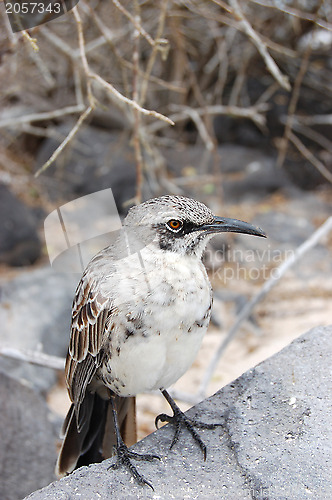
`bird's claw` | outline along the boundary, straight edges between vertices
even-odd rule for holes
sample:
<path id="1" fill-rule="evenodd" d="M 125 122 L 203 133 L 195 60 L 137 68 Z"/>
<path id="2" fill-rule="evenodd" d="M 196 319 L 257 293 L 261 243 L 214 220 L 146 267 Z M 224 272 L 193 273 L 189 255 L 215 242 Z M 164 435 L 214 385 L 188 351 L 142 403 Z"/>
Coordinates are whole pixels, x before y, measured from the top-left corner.
<path id="1" fill-rule="evenodd" d="M 193 438 L 199 446 L 203 453 L 204 460 L 206 460 L 207 449 L 204 443 L 198 433 L 195 429 L 195 427 L 202 429 L 208 429 L 212 430 L 219 426 L 222 426 L 222 424 L 209 424 L 202 422 L 197 421 L 193 419 L 188 418 L 178 407 L 173 408 L 174 415 L 170 416 L 164 413 L 158 415 L 155 420 L 155 425 L 158 430 L 158 426 L 159 422 L 165 422 L 172 423 L 175 427 L 175 431 L 173 439 L 170 448 L 172 449 L 177 442 L 181 431 L 181 427 L 185 427 L 191 434 Z"/>
<path id="2" fill-rule="evenodd" d="M 110 465 L 107 469 L 118 469 L 121 465 L 126 467 L 139 485 L 146 485 L 150 487 L 154 491 L 152 484 L 143 477 L 132 463 L 131 459 L 143 461 L 151 461 L 155 459 L 161 460 L 159 456 L 152 454 L 140 454 L 129 450 L 126 445 L 123 443 L 116 448 L 117 458 L 115 463 Z"/>
<path id="3" fill-rule="evenodd" d="M 168 422 L 168 423 L 172 422 L 173 419 L 174 418 L 164 413 L 157 415 L 157 417 L 155 419 L 155 426 L 158 431 L 159 428 L 158 423 L 160 422 L 165 423 L 163 422 Z"/>

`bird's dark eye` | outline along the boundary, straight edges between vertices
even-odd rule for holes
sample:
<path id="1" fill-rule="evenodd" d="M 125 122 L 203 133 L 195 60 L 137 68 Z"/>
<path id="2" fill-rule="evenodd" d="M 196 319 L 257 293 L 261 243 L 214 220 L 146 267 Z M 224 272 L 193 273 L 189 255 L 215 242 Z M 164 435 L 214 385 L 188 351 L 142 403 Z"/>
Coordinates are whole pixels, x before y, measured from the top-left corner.
<path id="1" fill-rule="evenodd" d="M 168 228 L 175 232 L 177 232 L 181 230 L 183 226 L 183 224 L 182 222 L 178 220 L 172 219 L 173 220 L 169 220 L 167 223 Z"/>

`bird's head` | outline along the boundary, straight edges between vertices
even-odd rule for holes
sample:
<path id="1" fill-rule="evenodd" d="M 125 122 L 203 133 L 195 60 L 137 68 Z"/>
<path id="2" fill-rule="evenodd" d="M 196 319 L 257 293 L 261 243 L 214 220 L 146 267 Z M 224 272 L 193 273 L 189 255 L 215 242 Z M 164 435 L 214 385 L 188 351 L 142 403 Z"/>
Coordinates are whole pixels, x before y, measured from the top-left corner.
<path id="1" fill-rule="evenodd" d="M 257 236 L 266 237 L 265 233 L 261 229 L 243 221 L 216 216 L 212 212 L 206 205 L 193 199 L 181 196 L 172 196 L 168 195 L 149 200 L 131 209 L 124 222 L 124 226 L 129 232 L 133 231 L 138 239 L 146 245 L 152 243 L 162 250 L 176 252 L 182 255 L 194 255 L 201 257 L 207 243 L 214 235 L 224 232 L 232 232 L 249 234 Z"/>

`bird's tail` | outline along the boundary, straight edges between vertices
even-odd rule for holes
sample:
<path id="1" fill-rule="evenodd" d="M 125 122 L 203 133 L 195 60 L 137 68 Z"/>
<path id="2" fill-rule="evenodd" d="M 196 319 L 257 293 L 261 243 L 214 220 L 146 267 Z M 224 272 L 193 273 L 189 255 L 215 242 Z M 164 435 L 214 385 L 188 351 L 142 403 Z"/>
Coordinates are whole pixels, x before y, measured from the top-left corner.
<path id="1" fill-rule="evenodd" d="M 116 445 L 116 437 L 111 406 L 108 401 L 103 399 L 96 393 L 95 394 L 87 393 L 85 399 L 82 404 L 85 408 L 85 415 L 84 422 L 80 431 L 78 431 L 74 405 L 72 403 L 63 425 L 63 432 L 64 440 L 58 458 L 55 471 L 58 477 L 62 477 L 82 466 L 101 461 L 112 456 Z M 126 397 L 114 396 L 114 402 L 118 418 L 119 426 L 122 438 L 128 447 L 137 442 L 136 433 L 136 418 L 135 397 Z"/>

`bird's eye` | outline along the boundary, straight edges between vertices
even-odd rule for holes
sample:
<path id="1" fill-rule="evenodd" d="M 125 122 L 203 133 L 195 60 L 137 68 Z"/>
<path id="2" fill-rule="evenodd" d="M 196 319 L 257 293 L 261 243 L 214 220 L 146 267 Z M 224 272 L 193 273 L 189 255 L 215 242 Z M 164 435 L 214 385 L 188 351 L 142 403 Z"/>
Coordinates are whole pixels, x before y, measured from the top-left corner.
<path id="1" fill-rule="evenodd" d="M 172 219 L 173 220 L 169 220 L 167 223 L 168 228 L 175 232 L 181 231 L 183 224 L 182 222 L 178 220 Z"/>

